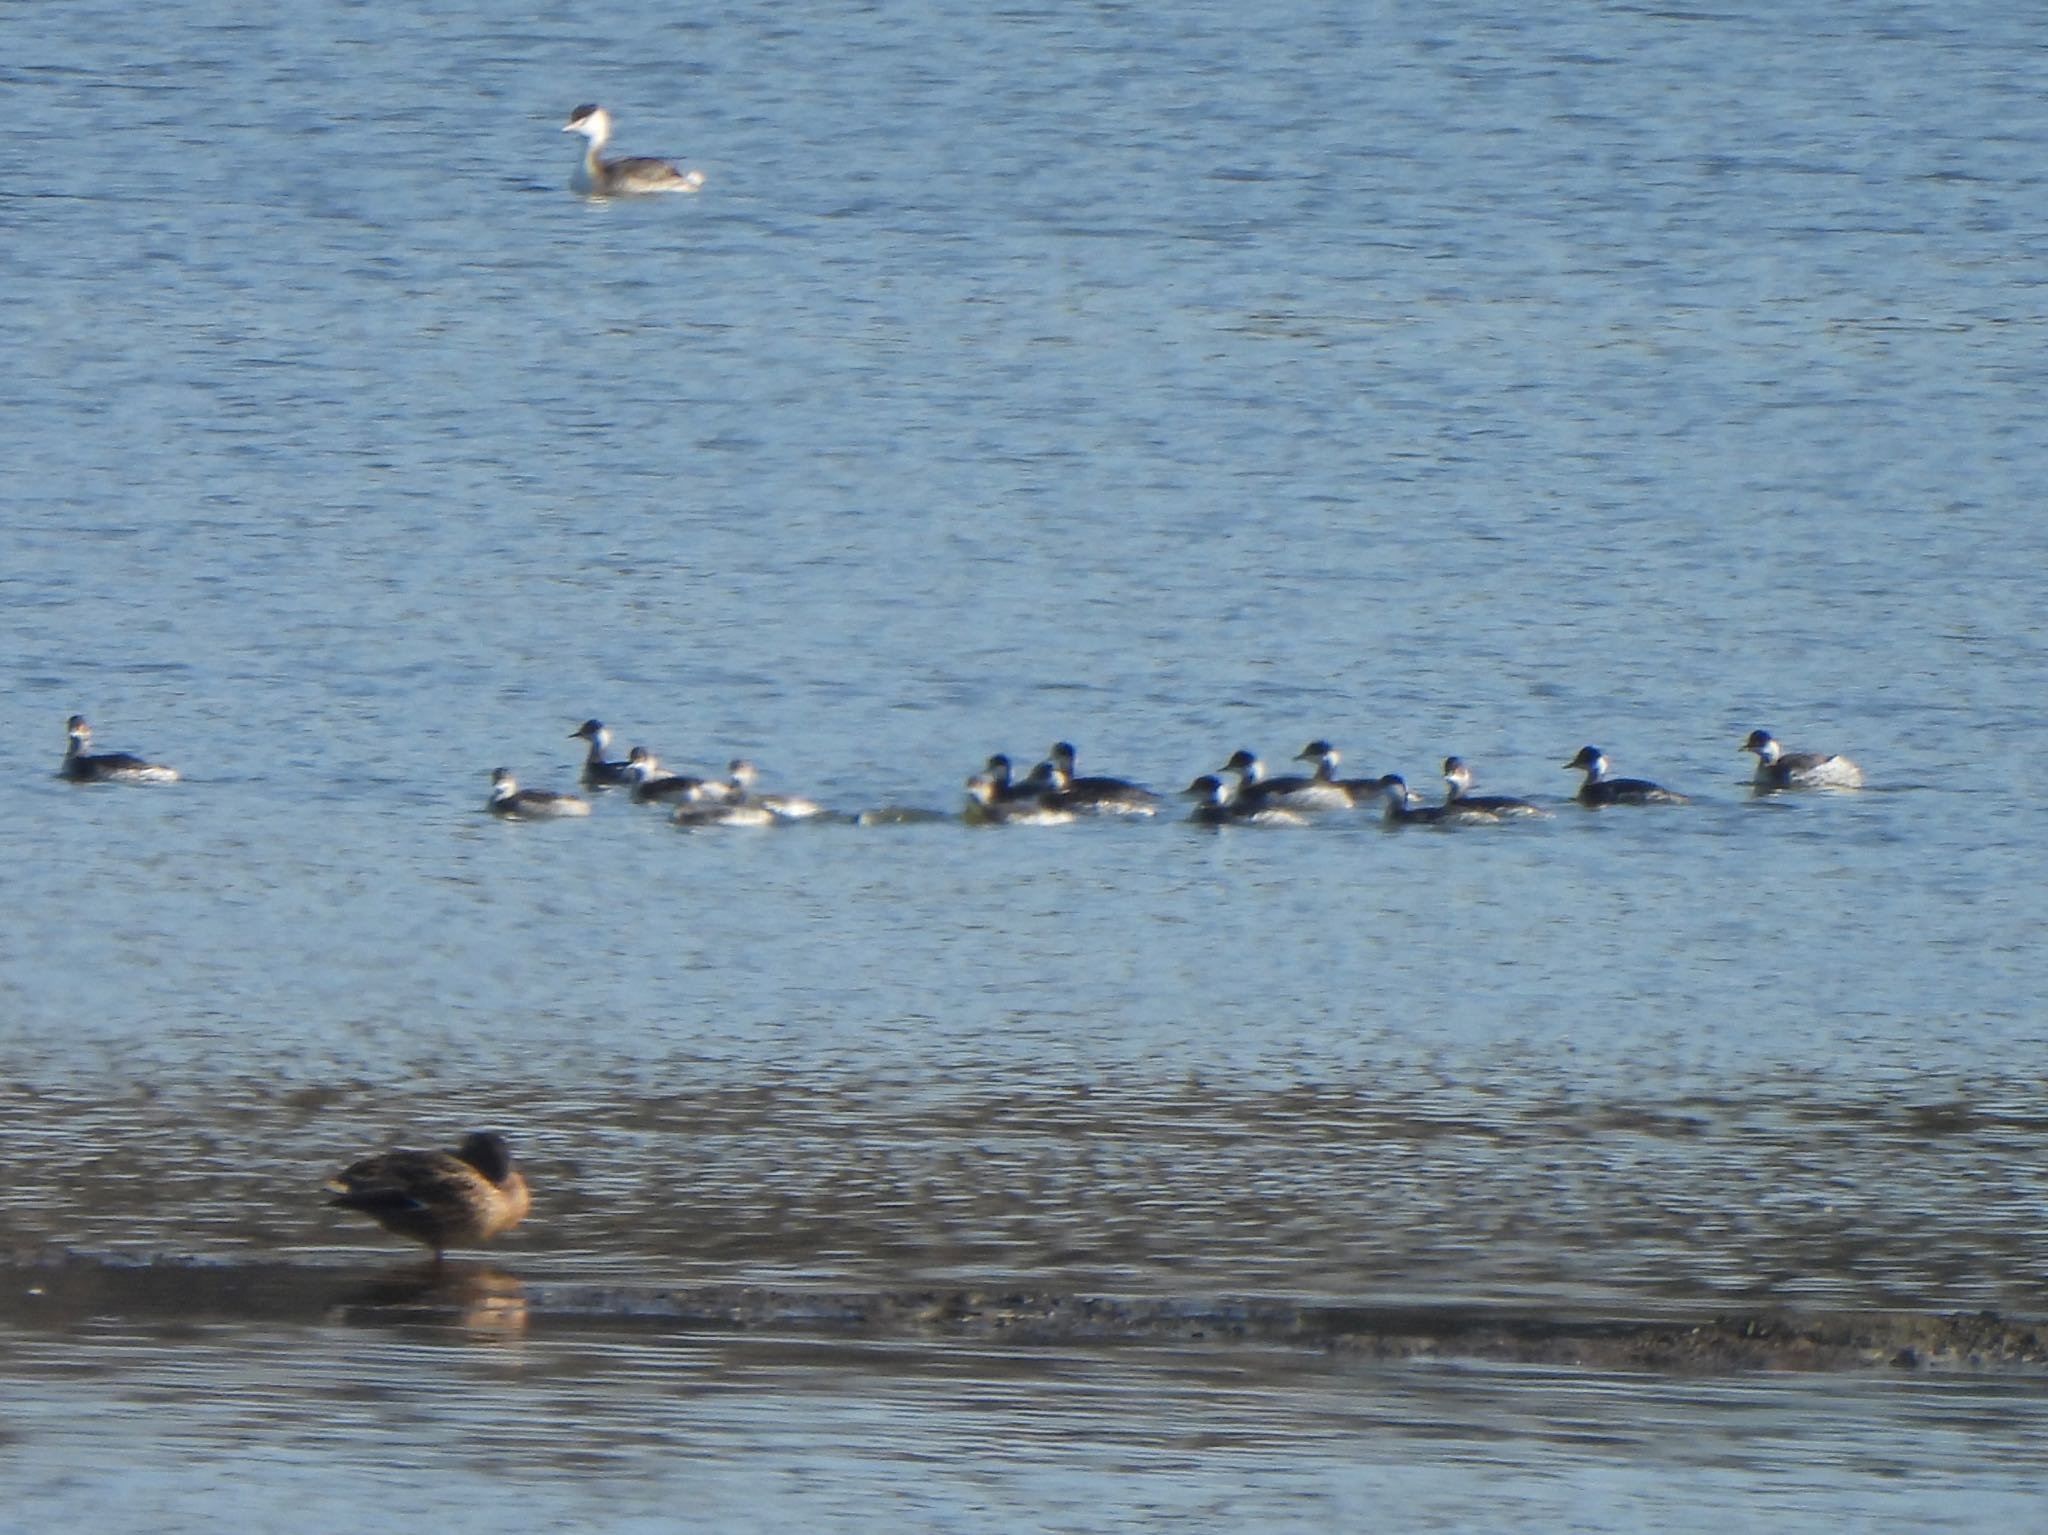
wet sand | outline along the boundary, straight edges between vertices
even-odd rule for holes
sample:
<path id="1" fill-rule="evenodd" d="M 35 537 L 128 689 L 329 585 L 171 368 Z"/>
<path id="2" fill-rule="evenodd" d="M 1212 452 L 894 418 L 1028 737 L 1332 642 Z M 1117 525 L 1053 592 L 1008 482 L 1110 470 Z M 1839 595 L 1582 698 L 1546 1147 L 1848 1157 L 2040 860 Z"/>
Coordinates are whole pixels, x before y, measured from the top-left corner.
<path id="1" fill-rule="evenodd" d="M 1686 1320 L 1560 1315 L 1503 1307 L 1330 1305 L 1244 1297 L 1135 1298 L 1007 1288 L 793 1289 L 732 1285 L 672 1287 L 526 1281 L 493 1266 L 467 1263 L 400 1265 L 371 1273 L 289 1263 L 126 1262 L 55 1255 L 0 1268 L 0 1326 L 48 1334 L 119 1319 L 154 1330 L 226 1320 L 289 1325 L 442 1326 L 511 1337 L 537 1331 L 794 1335 L 1022 1347 L 1145 1345 L 1282 1348 L 1379 1359 L 1452 1359 L 1593 1369 L 1680 1372 L 1918 1370 L 2048 1375 L 2048 1324 L 1990 1313 L 1769 1311 L 1726 1313 Z"/>

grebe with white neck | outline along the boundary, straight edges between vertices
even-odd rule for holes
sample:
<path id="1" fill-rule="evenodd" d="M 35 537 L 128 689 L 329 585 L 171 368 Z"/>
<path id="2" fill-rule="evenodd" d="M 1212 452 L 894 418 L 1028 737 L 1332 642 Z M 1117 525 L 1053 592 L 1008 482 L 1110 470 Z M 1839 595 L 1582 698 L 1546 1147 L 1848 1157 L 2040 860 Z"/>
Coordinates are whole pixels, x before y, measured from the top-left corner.
<path id="1" fill-rule="evenodd" d="M 1623 804 L 1689 804 L 1687 796 L 1644 779 L 1611 779 L 1606 776 L 1610 763 L 1597 746 L 1586 745 L 1563 767 L 1583 771 L 1586 776 L 1575 798 L 1590 809 Z"/>
<path id="2" fill-rule="evenodd" d="M 576 191 L 597 196 L 655 193 L 696 193 L 705 182 L 700 170 L 682 171 L 663 159 L 640 156 L 603 159 L 600 152 L 612 134 L 612 118 L 605 109 L 595 103 L 576 106 L 562 131 L 581 134 L 589 144 L 571 184 Z"/>
<path id="3" fill-rule="evenodd" d="M 82 715 L 72 715 L 67 722 L 68 746 L 58 774 L 66 780 L 82 783 L 95 782 L 150 784 L 177 782 L 180 776 L 174 768 L 125 753 L 90 754 L 87 750 L 92 737 L 92 728 Z"/>
<path id="4" fill-rule="evenodd" d="M 569 738 L 588 741 L 588 749 L 580 777 L 585 786 L 595 788 L 630 786 L 636 779 L 626 761 L 606 759 L 605 754 L 611 740 L 611 732 L 598 719 L 587 719 Z"/>
<path id="5" fill-rule="evenodd" d="M 1416 803 L 1401 775 L 1388 775 L 1382 780 L 1381 789 L 1386 801 L 1385 818 L 1389 825 L 1417 824 L 1443 826 L 1499 825 L 1500 817 L 1491 811 L 1467 804 L 1453 797 L 1440 804 L 1433 805 Z"/>
<path id="6" fill-rule="evenodd" d="M 1742 750 L 1756 753 L 1758 760 L 1753 782 L 1758 793 L 1805 788 L 1858 789 L 1864 786 L 1864 774 L 1855 762 L 1839 754 L 1808 752 L 1787 752 L 1767 730 L 1752 731 Z"/>
<path id="7" fill-rule="evenodd" d="M 1551 812 L 1529 801 L 1507 796 L 1470 794 L 1474 776 L 1468 765 L 1458 756 L 1444 758 L 1442 773 L 1447 786 L 1446 803 L 1470 807 L 1503 817 L 1548 818 Z"/>
<path id="8" fill-rule="evenodd" d="M 543 790 L 521 789 L 516 779 L 507 769 L 501 767 L 493 770 L 491 791 L 485 807 L 490 813 L 507 819 L 524 820 L 552 819 L 587 816 L 591 814 L 590 803 L 579 795 Z"/>

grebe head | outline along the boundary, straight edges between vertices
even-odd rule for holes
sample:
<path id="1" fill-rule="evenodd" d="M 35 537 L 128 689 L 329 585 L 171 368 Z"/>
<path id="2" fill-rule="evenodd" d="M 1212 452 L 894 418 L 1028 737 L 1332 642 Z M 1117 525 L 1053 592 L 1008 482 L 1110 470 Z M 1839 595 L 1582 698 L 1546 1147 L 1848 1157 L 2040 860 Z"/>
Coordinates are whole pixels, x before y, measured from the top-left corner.
<path id="1" fill-rule="evenodd" d="M 1228 787 L 1224 779 L 1216 774 L 1204 774 L 1194 779 L 1181 793 L 1182 797 L 1205 802 L 1220 803 Z"/>
<path id="2" fill-rule="evenodd" d="M 518 783 L 508 769 L 501 767 L 493 769 L 491 776 L 491 797 L 494 801 L 509 798 L 518 793 Z"/>
<path id="3" fill-rule="evenodd" d="M 91 726 L 82 715 L 74 714 L 67 720 L 67 733 L 70 738 L 82 746 L 90 741 L 92 734 Z"/>
<path id="4" fill-rule="evenodd" d="M 611 120 L 607 111 L 597 104 L 581 104 L 574 108 L 562 131 L 581 134 L 595 146 L 600 147 L 609 140 L 611 129 Z"/>
<path id="5" fill-rule="evenodd" d="M 744 792 L 751 790 L 759 775 L 758 767 L 749 759 L 732 759 L 728 765 L 728 775 L 734 785 Z"/>
<path id="6" fill-rule="evenodd" d="M 593 718 L 587 720 L 572 733 L 569 739 L 584 739 L 600 749 L 604 748 L 610 741 L 610 731 L 598 720 Z"/>
<path id="7" fill-rule="evenodd" d="M 1742 750 L 1756 753 L 1761 764 L 1768 766 L 1777 762 L 1782 754 L 1782 747 L 1769 732 L 1760 729 L 1752 731 L 1744 744 Z"/>
<path id="8" fill-rule="evenodd" d="M 1063 740 L 1055 742 L 1048 754 L 1048 759 L 1065 775 L 1070 778 L 1073 774 L 1077 755 L 1076 748 L 1072 743 Z"/>
<path id="9" fill-rule="evenodd" d="M 1384 776 L 1381 782 L 1381 790 L 1391 804 L 1406 809 L 1410 802 L 1409 790 L 1404 778 L 1396 774 Z"/>
<path id="10" fill-rule="evenodd" d="M 1255 754 L 1248 750 L 1240 749 L 1234 753 L 1227 763 L 1218 771 L 1239 774 L 1246 783 L 1257 782 L 1263 775 L 1263 764 Z"/>
<path id="11" fill-rule="evenodd" d="M 965 781 L 965 787 L 969 796 L 976 804 L 985 808 L 990 806 L 995 802 L 998 787 L 996 778 L 988 772 L 981 772 L 973 775 Z"/>
<path id="12" fill-rule="evenodd" d="M 1605 773 L 1608 767 L 1608 761 L 1597 746 L 1586 745 L 1577 753 L 1575 757 L 1562 766 L 1569 770 L 1582 770 L 1588 773 L 1590 777 L 1597 779 Z"/>
<path id="13" fill-rule="evenodd" d="M 1452 756 L 1444 759 L 1441 771 L 1445 780 L 1461 789 L 1470 788 L 1472 781 L 1472 772 L 1460 757 Z"/>

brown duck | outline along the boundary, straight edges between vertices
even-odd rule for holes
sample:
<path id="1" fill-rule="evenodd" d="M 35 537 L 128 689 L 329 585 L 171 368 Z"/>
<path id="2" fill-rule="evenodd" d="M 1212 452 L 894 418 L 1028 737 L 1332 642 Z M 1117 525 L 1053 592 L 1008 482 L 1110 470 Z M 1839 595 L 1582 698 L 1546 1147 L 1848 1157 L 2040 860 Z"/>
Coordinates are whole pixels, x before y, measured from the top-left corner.
<path id="1" fill-rule="evenodd" d="M 448 1247 L 480 1245 L 518 1224 L 529 1212 L 531 1202 L 527 1181 L 514 1167 L 507 1141 L 495 1132 L 473 1132 L 453 1151 L 394 1150 L 361 1159 L 338 1172 L 326 1185 L 336 1195 L 328 1204 L 361 1211 L 392 1232 L 430 1247 L 438 1264 Z"/>

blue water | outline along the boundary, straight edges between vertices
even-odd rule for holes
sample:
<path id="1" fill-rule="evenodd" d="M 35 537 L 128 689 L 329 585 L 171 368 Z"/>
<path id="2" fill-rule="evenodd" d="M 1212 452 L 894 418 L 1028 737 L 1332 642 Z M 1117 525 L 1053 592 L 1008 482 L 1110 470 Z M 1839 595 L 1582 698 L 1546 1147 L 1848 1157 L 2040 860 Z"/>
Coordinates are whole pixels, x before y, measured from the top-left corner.
<path id="1" fill-rule="evenodd" d="M 0 190 L 3 493 L 0 1042 L 14 1174 L 0 1226 L 17 1250 L 377 1266 L 395 1245 L 317 1205 L 319 1179 L 365 1147 L 505 1127 L 541 1201 L 493 1260 L 529 1277 L 796 1284 L 998 1283 L 1693 1316 L 1736 1305 L 2041 1312 L 2042 806 L 2042 234 L 2048 23 L 2024 5 L 1727 8 L 739 6 L 712 16 L 636 3 L 508 20 L 475 7 L 69 3 L 0 17 L 21 152 Z M 1558 801 L 1554 821 L 1455 835 L 1383 831 L 1369 815 L 1288 833 L 1158 824 L 972 829 L 953 821 L 687 836 L 612 795 L 586 823 L 506 827 L 480 813 L 491 767 L 571 788 L 588 715 L 694 771 L 739 755 L 839 810 L 954 810 L 984 756 L 1078 741 L 1084 767 L 1175 788 L 1245 745 L 1280 763 L 1314 735 L 1431 793 L 1447 752 L 1474 762 L 1482 789 Z M 1472 1494 L 1454 1456 L 1419 1458 L 1407 1523 L 1578 1527 L 1540 1437 L 1505 1434 L 1511 1476 Z M 701 196 L 591 203 L 569 194 L 568 108 L 596 98 L 618 117 L 618 148 L 703 168 Z M 1815 1498 L 1780 1507 L 1768 1475 L 1731 1473 L 1709 1500 L 1780 1528 L 1930 1524 L 1925 1501 L 1805 1467 Z M 933 1523 L 1068 1528 L 1103 1500 L 1087 1455 L 1050 1436 L 1044 1472 Z M 1862 761 L 1870 791 L 1754 801 L 1740 741 L 1755 726 Z M 611 1522 L 589 1483 L 540 1465 L 500 1488 L 412 1496 L 446 1528 L 492 1525 L 542 1491 L 563 1522 Z M 185 774 L 169 789 L 76 789 L 53 778 L 68 713 Z M 835 1462 L 823 1418 L 788 1429 L 786 1457 L 871 1526 L 921 1473 Z M 1695 799 L 1683 810 L 1580 812 L 1561 764 L 1585 741 Z M 1233 1470 L 1177 1467 L 1184 1503 L 1122 1513 L 1257 1528 Z M 1821 1385 L 1869 1458 L 1899 1458 L 1915 1433 L 1877 1386 Z M 102 1377 L 86 1451 L 128 1457 L 148 1353 Z M 1677 1451 L 1658 1438 L 1619 1444 L 1565 1474 L 1660 1486 Z M 257 1457 L 239 1509 L 291 1507 L 305 1460 Z M 119 1479 L 40 1488 L 38 1519 L 111 1511 Z M 1341 1517 L 1356 1489 L 1312 1477 L 1271 1528 Z M 1310 1421 L 1321 1389 L 1283 1368 L 1260 1382 L 1261 1410 Z M 311 1459 L 343 1476 L 376 1450 L 376 1415 Z M 1155 1366 L 1135 1350 L 1095 1364 L 1140 1401 Z M 1997 1444 L 1962 1431 L 1950 1461 L 2003 1477 Z M 187 1356 L 232 1397 L 239 1344 Z M 740 1463 L 732 1509 L 774 1499 Z M 1450 1418 L 1492 1442 L 1476 1392 Z M 1659 1522 L 1624 1492 L 1617 1528 Z"/>

